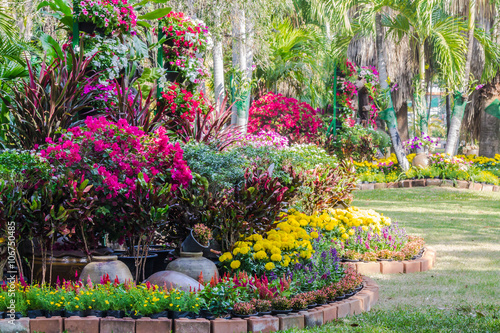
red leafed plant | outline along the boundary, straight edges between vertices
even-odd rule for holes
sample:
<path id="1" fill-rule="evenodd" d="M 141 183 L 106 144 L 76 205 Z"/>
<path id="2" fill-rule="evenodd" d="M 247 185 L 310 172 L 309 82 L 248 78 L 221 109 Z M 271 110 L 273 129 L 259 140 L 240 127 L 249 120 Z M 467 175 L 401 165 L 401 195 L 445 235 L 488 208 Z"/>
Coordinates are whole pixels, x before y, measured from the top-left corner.
<path id="1" fill-rule="evenodd" d="M 251 133 L 263 130 L 273 130 L 281 135 L 286 136 L 293 142 L 310 142 L 314 141 L 323 125 L 322 121 L 315 110 L 308 104 L 294 99 L 270 92 L 253 103 L 249 111 L 249 117 L 248 132 Z"/>

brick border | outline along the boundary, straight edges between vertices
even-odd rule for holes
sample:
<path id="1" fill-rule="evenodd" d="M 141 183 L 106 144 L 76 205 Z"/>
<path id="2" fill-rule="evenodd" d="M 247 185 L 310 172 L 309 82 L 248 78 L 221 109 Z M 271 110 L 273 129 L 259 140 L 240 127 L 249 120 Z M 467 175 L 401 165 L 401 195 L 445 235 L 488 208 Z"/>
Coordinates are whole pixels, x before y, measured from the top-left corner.
<path id="1" fill-rule="evenodd" d="M 398 182 L 384 183 L 379 183 L 357 184 L 356 187 L 357 190 L 369 190 L 387 188 L 403 188 L 426 187 L 430 186 L 449 187 L 455 187 L 461 189 L 466 189 L 478 191 L 489 192 L 500 192 L 500 186 L 498 185 L 476 183 L 474 182 L 458 180 L 452 180 L 444 179 L 446 180 L 436 179 L 418 179 L 416 180 L 403 180 Z"/>
<path id="2" fill-rule="evenodd" d="M 387 261 L 365 262 L 346 262 L 349 266 L 356 270 L 356 272 L 364 275 L 377 274 L 385 274 L 410 273 L 423 272 L 431 269 L 434 267 L 436 259 L 436 251 L 430 247 L 425 247 L 424 252 L 421 258 L 412 260 L 396 261 Z"/>
<path id="3" fill-rule="evenodd" d="M 144 318 L 135 320 L 130 318 L 117 319 L 112 317 L 101 318 L 93 317 L 80 318 L 76 317 L 65 318 L 55 317 L 49 319 L 40 317 L 35 319 L 22 318 L 17 320 L 27 332 L 32 333 L 41 329 L 46 333 L 66 330 L 70 333 L 76 332 L 97 333 L 113 332 L 118 333 L 135 333 L 169 331 L 173 327 L 173 333 L 235 333 L 258 332 L 274 332 L 288 329 L 320 326 L 336 319 L 359 314 L 369 311 L 379 298 L 379 286 L 370 278 L 363 275 L 363 288 L 353 296 L 342 301 L 287 315 L 252 317 L 245 319 L 238 318 L 229 320 L 221 319 L 210 320 L 202 319 L 179 319 L 173 320 L 165 318 L 154 319 Z M 0 332 L 3 325 L 10 325 L 7 319 L 1 319 L 0 324 Z"/>

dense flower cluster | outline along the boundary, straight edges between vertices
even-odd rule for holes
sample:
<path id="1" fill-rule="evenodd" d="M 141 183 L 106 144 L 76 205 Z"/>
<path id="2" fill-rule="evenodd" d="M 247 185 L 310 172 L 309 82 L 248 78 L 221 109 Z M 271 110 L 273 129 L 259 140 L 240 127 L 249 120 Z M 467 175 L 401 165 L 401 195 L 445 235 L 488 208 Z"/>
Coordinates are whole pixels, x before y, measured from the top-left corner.
<path id="1" fill-rule="evenodd" d="M 80 22 L 87 22 L 96 24 L 97 28 L 105 35 L 109 35 L 115 32 L 125 33 L 133 35 L 137 33 L 133 29 L 137 23 L 137 17 L 132 6 L 128 5 L 127 0 L 81 0 L 79 3 L 80 10 L 77 17 Z"/>
<path id="2" fill-rule="evenodd" d="M 128 65 L 129 59 L 128 60 L 129 49 L 127 45 L 127 39 L 124 35 L 121 39 L 113 37 L 89 36 L 85 38 L 85 52 L 84 54 L 86 58 L 92 58 L 90 66 L 95 72 L 101 72 L 99 79 L 101 85 L 108 85 L 119 77 L 121 71 Z"/>
<path id="3" fill-rule="evenodd" d="M 422 137 L 414 137 L 414 138 L 407 141 L 403 142 L 404 147 L 408 153 L 413 152 L 418 149 L 423 149 L 427 148 L 431 152 L 436 146 L 438 142 L 438 140 L 432 138 L 422 133 Z"/>
<path id="4" fill-rule="evenodd" d="M 259 274 L 263 274 L 270 270 L 280 274 L 288 270 L 288 265 L 307 261 L 311 257 L 313 250 L 311 239 L 318 236 L 317 232 L 309 234 L 307 230 L 302 228 L 308 224 L 307 220 L 302 221 L 298 221 L 295 215 L 283 217 L 284 218 L 276 223 L 276 228 L 268 232 L 264 236 L 257 234 L 252 235 L 241 241 L 237 242 L 233 251 L 224 253 L 219 259 L 223 266 L 236 271 L 240 270 Z"/>
<path id="5" fill-rule="evenodd" d="M 323 125 L 322 121 L 315 110 L 308 104 L 297 100 L 293 98 L 288 98 L 279 94 L 269 93 L 254 102 L 249 111 L 249 117 L 248 132 L 252 133 L 263 130 L 266 131 L 273 130 L 281 135 L 286 136 L 293 142 L 304 141 L 309 142 L 314 141 Z"/>
<path id="6" fill-rule="evenodd" d="M 261 130 L 261 131 L 254 133 L 244 135 L 232 133 L 232 132 L 227 135 L 231 138 L 237 135 L 237 139 L 231 147 L 236 147 L 251 146 L 256 148 L 265 147 L 272 147 L 276 149 L 284 149 L 289 147 L 289 139 L 286 137 L 279 134 L 272 130 L 264 131 L 266 130 Z"/>
<path id="7" fill-rule="evenodd" d="M 92 181 L 97 190 L 105 193 L 108 199 L 115 197 L 119 194 L 124 194 L 126 198 L 134 193 L 138 174 L 143 172 L 146 182 L 152 177 L 162 176 L 165 181 L 172 183 L 172 189 L 175 190 L 179 185 L 187 186 L 192 178 L 191 172 L 183 158 L 183 152 L 179 145 L 170 143 L 165 129 L 160 127 L 153 135 L 147 135 L 138 128 L 130 125 L 123 119 L 115 123 L 108 121 L 104 118 L 96 118 L 88 117 L 85 121 L 85 127 L 71 127 L 56 143 L 49 139 L 47 148 L 41 150 L 41 156 L 46 158 L 53 164 L 74 170 L 75 174 L 84 176 Z"/>
<path id="8" fill-rule="evenodd" d="M 183 118 L 192 122 L 195 120 L 196 116 L 204 113 L 208 107 L 204 99 L 203 92 L 193 93 L 181 87 L 181 86 L 178 82 L 173 83 L 164 91 L 161 94 L 169 115 Z"/>
<path id="9" fill-rule="evenodd" d="M 171 70 L 180 71 L 189 82 L 196 84 L 200 83 L 203 79 L 209 76 L 209 70 L 204 66 L 202 56 L 211 43 L 207 28 L 203 22 L 197 22 L 189 17 L 185 16 L 182 12 L 171 12 L 164 17 L 160 19 L 160 26 L 167 39 L 163 46 L 165 61 L 169 62 Z"/>

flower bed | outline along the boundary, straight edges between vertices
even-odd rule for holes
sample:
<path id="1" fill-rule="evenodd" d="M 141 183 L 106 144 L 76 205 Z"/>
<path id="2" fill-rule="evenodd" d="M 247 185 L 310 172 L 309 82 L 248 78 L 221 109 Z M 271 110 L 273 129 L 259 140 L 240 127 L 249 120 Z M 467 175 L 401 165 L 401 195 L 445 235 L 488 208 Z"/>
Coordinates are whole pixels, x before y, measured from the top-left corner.
<path id="1" fill-rule="evenodd" d="M 190 319 L 184 318 L 171 320 L 161 316 L 159 319 L 142 318 L 138 319 L 107 317 L 92 317 L 80 318 L 76 317 L 62 318 L 58 316 L 50 318 L 39 317 L 34 319 L 22 318 L 15 321 L 19 330 L 53 332 L 62 332 L 63 330 L 94 333 L 112 331 L 121 331 L 141 333 L 146 332 L 158 332 L 162 331 L 169 332 L 175 327 L 175 332 L 190 332 L 194 330 L 201 333 L 211 333 L 265 331 L 282 331 L 294 328 L 301 329 L 305 327 L 312 327 L 321 325 L 346 316 L 359 314 L 369 310 L 377 302 L 379 289 L 375 282 L 367 277 L 363 277 L 363 288 L 356 295 L 344 300 L 292 314 L 276 316 L 266 315 L 259 317 L 250 317 L 246 319 Z M 8 319 L 0 320 L 0 329 L 12 327 Z"/>
<path id="2" fill-rule="evenodd" d="M 425 168 L 412 168 L 405 173 L 400 171 L 396 157 L 393 153 L 389 158 L 375 160 L 371 162 L 366 161 L 362 162 L 354 162 L 361 182 L 388 183 L 408 179 L 447 179 L 461 181 L 470 181 L 495 185 L 500 185 L 500 179 L 498 176 L 500 173 L 500 154 L 493 159 L 483 157 L 467 156 L 458 156 L 450 157 L 444 154 L 437 153 L 429 155 L 429 167 Z M 416 155 L 411 154 L 407 156 L 410 163 Z"/>

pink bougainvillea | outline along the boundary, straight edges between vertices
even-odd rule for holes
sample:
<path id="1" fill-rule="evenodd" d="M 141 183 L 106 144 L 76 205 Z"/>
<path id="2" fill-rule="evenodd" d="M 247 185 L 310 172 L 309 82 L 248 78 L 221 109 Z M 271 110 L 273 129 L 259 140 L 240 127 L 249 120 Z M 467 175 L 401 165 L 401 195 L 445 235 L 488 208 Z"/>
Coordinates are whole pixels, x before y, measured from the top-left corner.
<path id="1" fill-rule="evenodd" d="M 286 97 L 280 94 L 275 94 L 270 92 L 253 103 L 249 111 L 249 116 L 248 133 L 258 132 L 262 130 L 267 131 L 271 130 L 289 138 L 293 142 L 310 142 L 315 140 L 319 134 L 319 130 L 323 127 L 323 123 L 316 111 L 308 104 L 295 99 Z"/>
<path id="2" fill-rule="evenodd" d="M 142 173 L 146 183 L 152 178 L 156 178 L 159 186 L 170 182 L 174 191 L 180 186 L 187 187 L 192 178 L 191 172 L 183 157 L 183 151 L 178 144 L 171 144 L 164 128 L 160 127 L 153 133 L 149 135 L 144 133 L 141 129 L 129 125 L 126 120 L 120 119 L 117 123 L 111 122 L 102 117 L 96 118 L 88 117 L 85 121 L 85 126 L 69 128 L 56 143 L 47 138 L 48 146 L 40 151 L 41 156 L 47 158 L 49 162 L 58 167 L 71 169 L 75 174 L 90 180 L 97 190 L 107 199 L 115 198 L 122 194 L 126 199 L 134 195 L 138 174 Z"/>

